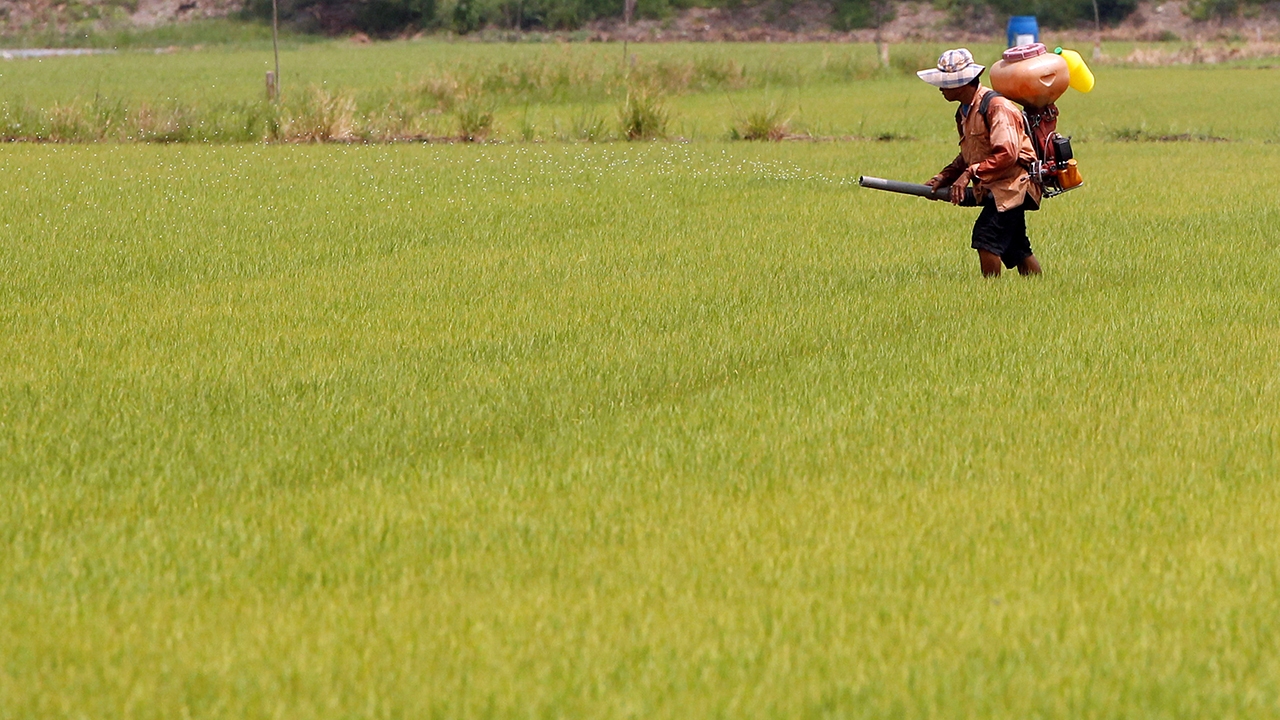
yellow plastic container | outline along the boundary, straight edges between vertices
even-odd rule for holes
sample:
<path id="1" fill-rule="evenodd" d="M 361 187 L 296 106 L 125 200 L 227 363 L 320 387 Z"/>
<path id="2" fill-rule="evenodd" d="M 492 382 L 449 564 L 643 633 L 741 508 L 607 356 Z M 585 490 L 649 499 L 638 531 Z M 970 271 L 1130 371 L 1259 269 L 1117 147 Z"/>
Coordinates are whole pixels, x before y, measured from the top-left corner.
<path id="1" fill-rule="evenodd" d="M 1069 87 L 1083 93 L 1091 92 L 1095 84 L 1095 77 L 1079 53 L 1075 51 L 1058 47 L 1054 52 L 1060 55 L 1067 63 L 1070 78 Z"/>
<path id="2" fill-rule="evenodd" d="M 1017 48 L 1006 51 L 1005 56 L 1012 59 L 997 61 L 990 69 L 991 86 L 1006 97 L 1028 108 L 1044 108 L 1056 101 L 1068 88 L 1070 80 L 1067 62 L 1057 54 L 1045 52 L 1040 45 L 1039 54 L 1018 59 L 1012 54 Z"/>

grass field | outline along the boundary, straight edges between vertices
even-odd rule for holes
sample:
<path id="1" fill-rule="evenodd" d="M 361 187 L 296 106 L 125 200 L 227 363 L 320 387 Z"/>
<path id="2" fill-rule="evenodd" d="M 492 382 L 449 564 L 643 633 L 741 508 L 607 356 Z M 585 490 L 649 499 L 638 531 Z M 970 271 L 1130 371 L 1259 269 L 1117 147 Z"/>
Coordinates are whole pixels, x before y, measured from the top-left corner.
<path id="1" fill-rule="evenodd" d="M 967 240 L 971 211 L 855 188 L 858 173 L 924 180 L 953 155 L 947 108 L 930 89 L 887 78 L 846 83 L 814 103 L 910 103 L 900 119 L 915 141 L 822 143 L 513 143 L 489 145 L 11 145 L 0 147 L 0 593 L 0 718 L 831 717 L 1280 717 L 1280 487 L 1280 243 L 1280 153 L 1266 141 L 1270 117 L 1219 113 L 1227 143 L 1084 142 L 1077 148 L 1087 185 L 1029 217 L 1045 276 L 982 281 Z M 1097 108 L 1156 107 L 1141 73 L 1223 88 L 1254 71 L 1181 69 L 1100 77 Z"/>

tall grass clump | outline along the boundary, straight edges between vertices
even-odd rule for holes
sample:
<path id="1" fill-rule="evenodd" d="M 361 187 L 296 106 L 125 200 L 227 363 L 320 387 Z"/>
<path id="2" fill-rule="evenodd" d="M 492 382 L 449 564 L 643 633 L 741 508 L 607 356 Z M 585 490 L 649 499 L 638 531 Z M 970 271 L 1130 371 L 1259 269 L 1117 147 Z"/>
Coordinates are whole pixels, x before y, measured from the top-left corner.
<path id="1" fill-rule="evenodd" d="M 627 91 L 623 102 L 619 107 L 618 114 L 621 135 L 628 140 L 652 140 L 666 137 L 670 115 L 663 96 L 660 91 L 644 84 L 632 84 Z"/>
<path id="2" fill-rule="evenodd" d="M 348 142 L 357 139 L 356 102 L 351 94 L 344 92 L 331 92 L 314 85 L 302 101 L 284 108 L 272 139 L 289 142 Z"/>
<path id="3" fill-rule="evenodd" d="M 454 114 L 460 139 L 469 142 L 479 142 L 484 140 L 492 134 L 494 130 L 496 107 L 492 99 L 473 92 L 462 97 L 454 108 Z"/>
<path id="4" fill-rule="evenodd" d="M 557 120 L 557 138 L 564 142 L 579 141 L 592 142 L 610 139 L 609 125 L 605 118 L 592 108 L 581 108 L 571 119 L 567 128 L 563 128 Z"/>
<path id="5" fill-rule="evenodd" d="M 75 104 L 56 104 L 48 110 L 47 121 L 47 138 L 53 142 L 67 142 L 88 141 L 96 138 L 98 133 L 91 123 L 84 110 L 83 106 Z"/>
<path id="6" fill-rule="evenodd" d="M 789 131 L 790 118 L 782 107 L 776 103 L 770 103 L 766 106 L 747 112 L 740 116 L 730 135 L 731 139 L 778 141 L 786 137 Z"/>
<path id="7" fill-rule="evenodd" d="M 144 103 L 139 106 L 134 116 L 133 129 L 133 138 L 143 142 L 166 143 L 176 143 L 222 139 L 208 132 L 209 126 L 202 112 L 192 107 L 175 104 L 170 106 L 154 106 Z"/>
<path id="8" fill-rule="evenodd" d="M 21 104 L 6 102 L 0 105 L 0 142 L 13 142 L 34 139 L 33 135 L 40 134 L 44 116 L 41 111 L 26 104 Z"/>

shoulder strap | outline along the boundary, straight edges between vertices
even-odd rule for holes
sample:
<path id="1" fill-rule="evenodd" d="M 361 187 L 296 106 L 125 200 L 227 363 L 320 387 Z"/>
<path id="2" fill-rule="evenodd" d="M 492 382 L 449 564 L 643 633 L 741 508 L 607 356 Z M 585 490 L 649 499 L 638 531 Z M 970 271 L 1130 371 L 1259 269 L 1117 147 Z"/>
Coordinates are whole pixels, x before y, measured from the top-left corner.
<path id="1" fill-rule="evenodd" d="M 990 89 L 982 98 L 978 105 L 977 110 L 982 117 L 989 130 L 990 124 L 988 112 L 991 101 L 998 97 L 1005 97 L 993 89 Z M 959 130 L 963 122 L 963 116 L 961 110 L 957 108 L 956 115 L 956 121 Z M 964 130 L 960 130 L 962 137 Z"/>
<path id="2" fill-rule="evenodd" d="M 998 97 L 1005 97 L 995 90 L 991 90 L 982 98 L 978 109 L 984 120 L 989 130 L 990 124 L 988 113 L 989 106 L 992 100 Z M 1043 160 L 1043 151 L 1036 143 L 1030 119 L 1024 110 L 1021 114 L 1023 122 L 1023 130 L 1027 137 L 1031 139 L 1031 144 L 1036 153 L 1037 157 Z M 1056 106 L 1053 111 L 1056 113 Z"/>
<path id="3" fill-rule="evenodd" d="M 1000 93 L 994 90 L 991 90 L 985 94 L 979 104 L 978 109 L 989 129 L 990 125 L 988 114 L 989 106 L 992 100 L 998 97 L 1003 97 Z"/>

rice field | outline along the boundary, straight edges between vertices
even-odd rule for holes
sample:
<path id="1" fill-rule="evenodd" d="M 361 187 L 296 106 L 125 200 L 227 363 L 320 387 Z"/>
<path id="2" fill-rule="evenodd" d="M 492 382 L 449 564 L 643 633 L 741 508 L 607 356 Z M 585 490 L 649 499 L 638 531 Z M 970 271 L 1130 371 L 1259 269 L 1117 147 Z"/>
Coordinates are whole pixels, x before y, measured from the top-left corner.
<path id="1" fill-rule="evenodd" d="M 949 106 L 906 76 L 797 83 L 807 123 L 908 137 L 894 141 L 727 143 L 721 90 L 675 94 L 676 116 L 722 123 L 694 142 L 502 142 L 486 144 L 4 144 L 0 153 L 0 599 L 0 718 L 819 717 L 1280 717 L 1280 489 L 1280 244 L 1280 165 L 1268 95 L 1242 93 L 1232 114 L 1187 99 L 1275 82 L 1275 71 L 1226 68 L 1114 69 L 1068 107 L 1086 184 L 1028 217 L 1044 276 L 983 281 L 967 239 L 973 211 L 856 188 L 859 173 L 923 181 L 954 155 Z M 1113 141 L 1105 128 L 1210 134 L 1228 142 Z M 1149 79 L 1168 78 L 1188 102 L 1172 119 Z M 745 85 L 727 96 L 763 100 L 775 87 Z M 74 97 L 73 83 L 49 81 L 45 98 Z M 65 60 L 142 63 L 149 55 Z"/>

